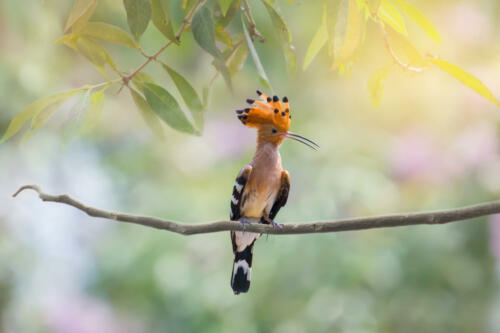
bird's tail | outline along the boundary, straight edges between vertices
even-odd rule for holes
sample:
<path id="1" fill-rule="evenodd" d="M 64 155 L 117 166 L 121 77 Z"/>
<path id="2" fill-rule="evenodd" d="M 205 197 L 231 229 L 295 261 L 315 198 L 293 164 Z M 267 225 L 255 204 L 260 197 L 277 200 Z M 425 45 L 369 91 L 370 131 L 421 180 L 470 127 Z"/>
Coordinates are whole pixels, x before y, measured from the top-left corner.
<path id="1" fill-rule="evenodd" d="M 253 250 L 254 242 L 247 246 L 244 250 L 240 252 L 236 252 L 233 267 L 231 279 L 231 286 L 233 290 L 234 294 L 244 293 L 248 292 L 250 284 L 251 276 L 252 262 Z"/>

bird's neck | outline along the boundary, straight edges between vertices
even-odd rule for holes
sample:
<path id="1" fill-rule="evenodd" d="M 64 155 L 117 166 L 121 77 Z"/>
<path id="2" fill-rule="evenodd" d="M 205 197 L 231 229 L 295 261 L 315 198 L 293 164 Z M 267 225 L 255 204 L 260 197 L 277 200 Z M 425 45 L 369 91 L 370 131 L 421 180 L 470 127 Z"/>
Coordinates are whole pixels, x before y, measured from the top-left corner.
<path id="1" fill-rule="evenodd" d="M 256 151 L 252 160 L 252 164 L 255 169 L 260 167 L 267 168 L 277 167 L 281 168 L 281 157 L 279 153 L 278 147 L 279 146 L 271 142 L 259 141 L 258 142 Z"/>

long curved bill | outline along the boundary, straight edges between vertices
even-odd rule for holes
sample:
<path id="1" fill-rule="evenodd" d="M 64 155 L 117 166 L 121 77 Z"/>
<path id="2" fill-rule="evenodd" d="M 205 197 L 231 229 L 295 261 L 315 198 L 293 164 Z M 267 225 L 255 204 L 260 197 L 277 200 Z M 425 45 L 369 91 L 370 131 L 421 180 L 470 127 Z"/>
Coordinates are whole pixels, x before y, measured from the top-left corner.
<path id="1" fill-rule="evenodd" d="M 300 135 L 292 132 L 288 132 L 284 134 L 284 137 L 288 138 L 301 143 L 315 150 L 316 150 L 321 147 L 317 144 L 315 142 Z"/>

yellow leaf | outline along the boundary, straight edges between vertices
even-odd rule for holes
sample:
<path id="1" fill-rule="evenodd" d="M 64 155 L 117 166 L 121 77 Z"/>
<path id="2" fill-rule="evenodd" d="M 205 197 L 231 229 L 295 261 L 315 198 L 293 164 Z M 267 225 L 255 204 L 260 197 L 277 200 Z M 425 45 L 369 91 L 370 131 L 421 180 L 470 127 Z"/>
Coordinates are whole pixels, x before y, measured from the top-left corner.
<path id="1" fill-rule="evenodd" d="M 219 25 L 216 25 L 214 26 L 215 30 L 215 36 L 216 40 L 222 43 L 223 43 L 229 47 L 232 48 L 233 46 L 231 38 L 229 34 L 225 28 Z"/>
<path id="2" fill-rule="evenodd" d="M 102 112 L 104 104 L 104 92 L 106 88 L 105 88 L 91 95 L 90 100 L 90 106 L 85 118 L 83 125 L 80 131 L 80 134 L 88 133 L 90 129 L 96 125 Z"/>
<path id="3" fill-rule="evenodd" d="M 326 20 L 326 12 L 324 12 L 323 19 L 321 24 L 314 36 L 307 50 L 302 68 L 303 68 L 304 72 L 319 52 L 324 46 L 328 40 L 328 34 Z"/>
<path id="4" fill-rule="evenodd" d="M 386 66 L 376 69 L 370 76 L 367 86 L 370 96 L 372 108 L 377 108 L 380 104 L 383 90 L 385 81 L 387 77 L 390 72 L 390 67 Z"/>
<path id="5" fill-rule="evenodd" d="M 381 0 L 368 0 L 368 5 L 371 14 L 377 14 L 381 3 Z"/>
<path id="6" fill-rule="evenodd" d="M 84 56 L 102 72 L 105 77 L 106 75 L 105 69 L 104 67 L 107 62 L 111 67 L 116 68 L 110 56 L 104 48 L 98 43 L 94 40 L 87 37 L 81 36 L 76 42 L 77 50 Z"/>
<path id="7" fill-rule="evenodd" d="M 353 55 L 360 42 L 361 34 L 361 17 L 358 6 L 355 0 L 344 0 L 339 10 L 339 18 L 335 30 L 335 35 L 334 47 L 336 55 L 335 61 L 331 69 L 336 69 L 341 64 L 349 60 Z M 346 16 L 348 20 L 341 19 Z"/>
<path id="8" fill-rule="evenodd" d="M 74 4 L 66 23 L 64 30 L 66 32 L 77 22 L 79 26 L 85 24 L 92 14 L 97 4 L 97 0 L 75 0 Z"/>
<path id="9" fill-rule="evenodd" d="M 30 128 L 24 133 L 20 141 L 20 144 L 23 144 L 35 134 L 37 130 L 43 126 L 46 122 L 61 106 L 65 102 L 63 100 L 49 106 L 40 112 L 35 116 L 32 119 Z"/>
<path id="10" fill-rule="evenodd" d="M 401 15 L 395 6 L 388 0 L 382 0 L 379 9 L 378 13 L 383 22 L 384 22 L 390 26 L 395 30 L 403 35 L 407 36 L 407 30 L 403 19 Z"/>
<path id="11" fill-rule="evenodd" d="M 46 108 L 51 105 L 66 99 L 81 91 L 81 89 L 77 89 L 57 94 L 45 97 L 34 102 L 26 107 L 17 114 L 11 121 L 9 125 L 0 142 L 2 143 L 14 135 L 22 128 L 25 123 L 31 119 L 36 116 Z"/>
<path id="12" fill-rule="evenodd" d="M 77 49 L 76 42 L 78 38 L 78 36 L 72 33 L 68 33 L 70 34 L 66 34 L 59 38 L 55 43 L 56 45 L 61 44 L 63 44 L 71 48 L 76 51 Z"/>
<path id="13" fill-rule="evenodd" d="M 429 66 L 428 62 L 424 59 L 415 47 L 409 42 L 408 38 L 395 31 L 388 27 L 387 31 L 387 35 L 390 46 L 393 51 L 395 56 L 403 63 L 408 66 L 419 68 L 423 68 Z"/>
<path id="14" fill-rule="evenodd" d="M 326 26 L 327 30 L 328 40 L 327 39 L 328 45 L 327 49 L 328 51 L 328 55 L 334 57 L 334 48 L 335 32 L 337 23 L 339 8 L 342 0 L 326 0 L 324 7 L 324 15 L 326 22 Z"/>
<path id="15" fill-rule="evenodd" d="M 32 118 L 30 131 L 35 131 L 42 127 L 50 118 L 61 106 L 65 101 L 66 100 L 62 100 L 62 101 L 57 102 L 49 106 Z"/>
<path id="16" fill-rule="evenodd" d="M 404 0 L 393 0 L 398 7 L 402 10 L 405 15 L 419 25 L 424 31 L 428 36 L 438 43 L 442 43 L 442 40 L 439 34 L 431 22 L 415 7 L 409 3 Z"/>
<path id="17" fill-rule="evenodd" d="M 85 36 L 90 37 L 101 40 L 121 44 L 133 48 L 137 48 L 137 45 L 132 38 L 127 32 L 116 26 L 102 22 L 89 22 L 81 29 L 80 34 Z"/>
<path id="18" fill-rule="evenodd" d="M 443 60 L 439 59 L 429 59 L 430 62 L 438 66 L 443 70 L 447 72 L 468 87 L 475 91 L 480 95 L 485 98 L 500 106 L 500 102 L 496 99 L 491 91 L 478 79 L 472 75 L 466 72 L 459 67 Z"/>

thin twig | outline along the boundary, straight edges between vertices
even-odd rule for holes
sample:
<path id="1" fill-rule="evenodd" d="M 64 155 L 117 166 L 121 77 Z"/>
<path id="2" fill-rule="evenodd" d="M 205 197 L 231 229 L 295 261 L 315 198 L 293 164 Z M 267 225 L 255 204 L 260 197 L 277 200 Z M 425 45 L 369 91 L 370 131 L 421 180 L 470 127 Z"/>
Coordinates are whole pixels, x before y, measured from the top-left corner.
<path id="1" fill-rule="evenodd" d="M 265 41 L 265 39 L 264 38 L 257 29 L 256 26 L 255 22 L 251 13 L 250 7 L 247 0 L 243 0 L 243 2 L 244 10 L 248 19 L 249 25 L 249 32 L 251 37 L 255 36 L 259 38 L 261 43 Z"/>
<path id="2" fill-rule="evenodd" d="M 291 234 L 321 233 L 347 231 L 426 224 L 442 224 L 470 219 L 500 213 L 500 201 L 495 201 L 453 209 L 417 213 L 397 214 L 382 216 L 342 219 L 335 221 L 314 222 L 295 224 L 284 224 L 283 228 L 274 228 L 269 225 L 259 224 L 257 219 L 249 219 L 253 223 L 246 225 L 246 231 L 278 235 Z M 90 216 L 131 223 L 166 230 L 184 235 L 202 234 L 234 230 L 243 231 L 242 225 L 234 221 L 225 221 L 196 224 L 189 224 L 174 222 L 152 217 L 127 214 L 108 211 L 85 205 L 65 194 L 61 195 L 53 195 L 44 193 L 37 185 L 24 185 L 12 196 L 15 197 L 24 190 L 29 189 L 36 191 L 40 199 L 44 201 L 61 203 L 72 206 L 84 212 Z"/>
<path id="3" fill-rule="evenodd" d="M 123 77 L 123 81 L 126 86 L 133 77 L 150 63 L 151 61 L 156 60 L 159 55 L 164 51 L 172 44 L 175 42 L 170 41 L 162 47 L 153 55 L 148 57 L 146 61 L 142 64 L 130 74 L 127 76 Z M 198 0 L 193 6 L 189 12 L 184 19 L 182 24 L 175 36 L 176 41 L 180 43 L 180 38 L 182 34 L 191 20 L 194 14 L 198 8 L 205 0 Z"/>

